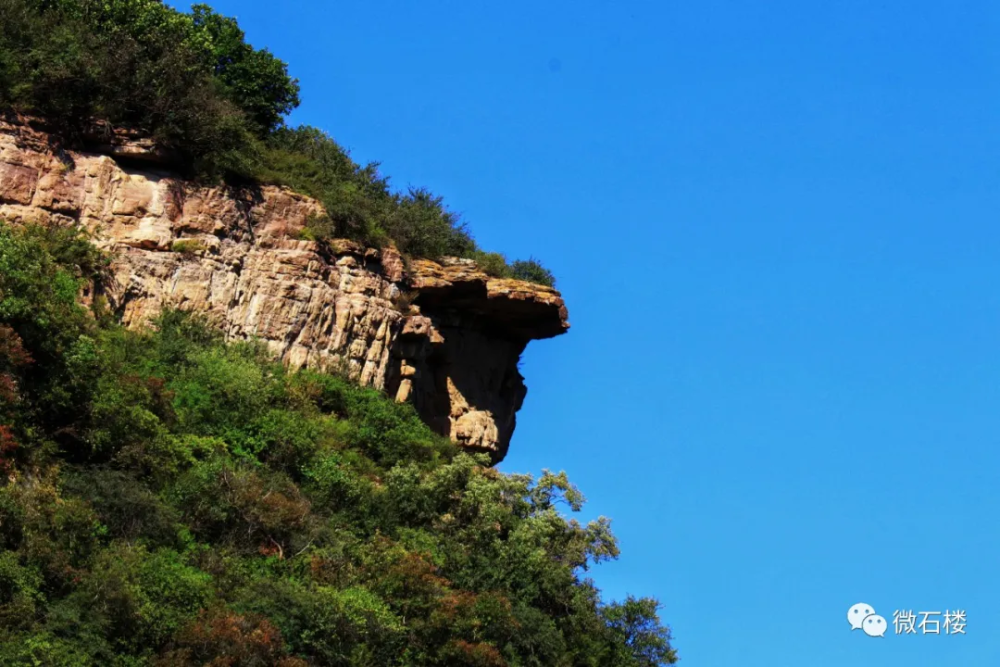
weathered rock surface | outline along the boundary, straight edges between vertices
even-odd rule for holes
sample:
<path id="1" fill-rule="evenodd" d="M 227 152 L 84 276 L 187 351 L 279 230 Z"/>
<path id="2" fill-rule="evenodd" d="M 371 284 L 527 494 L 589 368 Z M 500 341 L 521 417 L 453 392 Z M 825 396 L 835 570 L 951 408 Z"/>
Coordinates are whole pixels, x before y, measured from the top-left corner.
<path id="1" fill-rule="evenodd" d="M 92 232 L 98 245 L 114 253 L 113 278 L 105 296 L 128 327 L 144 326 L 166 306 L 204 313 L 232 339 L 261 339 L 290 367 L 342 366 L 363 384 L 389 392 L 399 401 L 411 401 L 429 426 L 469 448 L 490 453 L 498 461 L 505 455 L 526 390 L 516 364 L 529 340 L 552 337 L 568 330 L 567 312 L 558 291 L 522 281 L 491 279 L 468 260 L 413 261 L 407 270 L 396 250 L 364 248 L 348 240 L 322 244 L 298 239 L 309 217 L 323 210 L 316 201 L 271 185 L 251 190 L 197 186 L 149 167 L 131 169 L 107 154 L 62 151 L 46 133 L 23 122 L 0 121 L 0 218 L 15 222 L 81 226 Z M 116 139 L 108 152 L 121 158 L 140 156 L 154 164 L 155 146 Z"/>

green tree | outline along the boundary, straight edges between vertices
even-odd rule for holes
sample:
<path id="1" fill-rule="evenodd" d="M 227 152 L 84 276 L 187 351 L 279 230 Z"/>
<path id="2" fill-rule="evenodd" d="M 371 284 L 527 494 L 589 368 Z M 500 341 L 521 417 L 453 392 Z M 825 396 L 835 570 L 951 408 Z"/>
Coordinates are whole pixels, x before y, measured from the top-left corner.
<path id="1" fill-rule="evenodd" d="M 601 614 L 607 624 L 611 648 L 612 664 L 621 667 L 654 667 L 665 664 L 674 664 L 677 660 L 676 652 L 671 648 L 669 630 L 661 625 L 657 613 L 659 606 L 656 600 L 649 598 L 637 598 L 629 596 L 623 603 L 612 603 L 601 610 Z"/>
<path id="2" fill-rule="evenodd" d="M 191 7 L 195 34 L 193 39 L 203 44 L 210 54 L 210 62 L 214 76 L 225 85 L 227 95 L 246 115 L 255 126 L 258 135 L 264 137 L 278 128 L 283 122 L 283 118 L 300 104 L 298 81 L 289 77 L 287 65 L 265 49 L 255 49 L 245 42 L 245 35 L 234 19 L 219 15 L 206 4 L 198 4 Z"/>
<path id="3" fill-rule="evenodd" d="M 545 268 L 537 259 L 531 258 L 527 260 L 518 260 L 513 263 L 510 268 L 511 277 L 551 287 L 555 287 L 556 281 L 554 276 L 551 271 Z"/>

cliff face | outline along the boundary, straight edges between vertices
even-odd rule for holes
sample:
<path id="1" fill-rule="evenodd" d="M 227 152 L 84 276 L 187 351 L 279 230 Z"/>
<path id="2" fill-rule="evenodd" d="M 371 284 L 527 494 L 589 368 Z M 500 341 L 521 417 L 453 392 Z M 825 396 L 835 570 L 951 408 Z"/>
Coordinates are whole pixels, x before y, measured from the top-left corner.
<path id="1" fill-rule="evenodd" d="M 557 290 L 520 281 L 489 278 L 466 259 L 437 262 L 416 259 L 407 268 L 396 250 L 364 248 L 348 240 L 322 244 L 297 238 L 309 216 L 322 211 L 318 202 L 277 187 L 246 189 L 198 186 L 155 170 L 156 153 L 138 141 L 111 142 L 94 153 L 62 151 L 48 134 L 25 124 L 0 121 L 0 219 L 55 225 L 79 225 L 94 234 L 97 244 L 113 253 L 112 279 L 104 294 L 127 327 L 143 326 L 166 305 L 207 315 L 231 339 L 261 339 L 290 367 L 339 367 L 365 385 L 386 391 L 401 401 L 411 401 L 428 425 L 464 446 L 489 453 L 498 461 L 505 455 L 526 390 L 516 364 L 529 341 L 563 334 L 568 328 L 566 308 Z"/>

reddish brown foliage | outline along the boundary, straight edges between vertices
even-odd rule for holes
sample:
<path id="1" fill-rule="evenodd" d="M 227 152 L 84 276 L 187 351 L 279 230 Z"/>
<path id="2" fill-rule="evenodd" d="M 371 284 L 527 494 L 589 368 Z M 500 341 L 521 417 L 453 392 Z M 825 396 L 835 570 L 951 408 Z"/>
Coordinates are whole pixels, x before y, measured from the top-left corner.
<path id="1" fill-rule="evenodd" d="M 288 656 L 281 633 L 268 619 L 258 616 L 242 616 L 229 611 L 218 611 L 214 613 L 203 613 L 199 620 L 178 633 L 174 648 L 159 658 L 155 663 L 159 667 L 191 667 L 204 665 L 208 667 L 248 667 L 252 665 L 274 665 L 278 667 L 304 667 L 308 664 L 301 659 Z"/>
<path id="2" fill-rule="evenodd" d="M 284 558 L 283 548 L 275 543 L 272 545 L 261 545 L 258 549 L 259 554 L 265 557 L 278 556 L 280 560 Z"/>
<path id="3" fill-rule="evenodd" d="M 8 326 L 0 325 L 0 402 L 12 403 L 17 400 L 18 396 L 16 380 L 12 372 L 33 362 L 32 358 L 23 346 L 23 342 L 16 332 Z"/>
<path id="4" fill-rule="evenodd" d="M 225 470 L 220 474 L 220 481 L 228 502 L 236 509 L 246 526 L 246 537 L 256 542 L 258 550 L 265 555 L 276 555 L 283 559 L 288 537 L 295 530 L 301 530 L 310 515 L 311 504 L 292 482 L 277 480 L 267 481 L 254 472 Z"/>
<path id="5" fill-rule="evenodd" d="M 6 474 L 10 474 L 13 464 L 12 457 L 19 445 L 17 441 L 14 437 L 10 427 L 6 426 L 0 425 L 0 472 Z"/>
<path id="6" fill-rule="evenodd" d="M 477 597 L 474 593 L 467 591 L 456 591 L 442 597 L 438 603 L 438 612 L 450 621 L 454 621 L 458 617 L 470 616 L 475 607 Z"/>
<path id="7" fill-rule="evenodd" d="M 24 348 L 22 339 L 14 330 L 9 327 L 4 325 L 0 325 L 0 364 L 14 368 L 25 366 L 33 362 L 31 355 Z"/>
<path id="8" fill-rule="evenodd" d="M 394 597 L 409 598 L 434 595 L 447 588 L 450 582 L 443 577 L 437 575 L 438 568 L 424 555 L 416 553 L 408 553 L 393 564 L 381 582 L 388 590 L 389 595 Z"/>
<path id="9" fill-rule="evenodd" d="M 496 647 L 489 644 L 479 642 L 475 643 L 462 640 L 453 640 L 447 647 L 445 652 L 450 664 L 472 667 L 506 667 L 507 663 L 502 657 Z"/>
<path id="10" fill-rule="evenodd" d="M 0 373 L 0 403 L 12 403 L 16 401 L 18 397 L 17 386 L 16 382 L 10 374 L 4 373 Z"/>

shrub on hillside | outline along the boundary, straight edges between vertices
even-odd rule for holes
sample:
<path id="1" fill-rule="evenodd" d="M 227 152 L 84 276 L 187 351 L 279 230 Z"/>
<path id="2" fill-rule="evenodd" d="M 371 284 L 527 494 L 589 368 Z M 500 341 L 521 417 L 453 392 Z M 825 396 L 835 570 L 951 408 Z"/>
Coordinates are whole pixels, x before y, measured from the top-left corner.
<path id="1" fill-rule="evenodd" d="M 520 260 L 516 261 L 511 265 L 510 270 L 511 277 L 551 287 L 555 287 L 555 278 L 551 271 L 547 269 L 536 259 L 532 258 L 528 260 Z"/>

